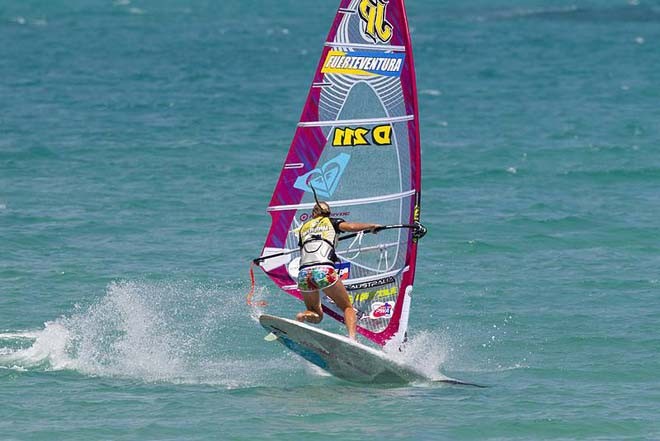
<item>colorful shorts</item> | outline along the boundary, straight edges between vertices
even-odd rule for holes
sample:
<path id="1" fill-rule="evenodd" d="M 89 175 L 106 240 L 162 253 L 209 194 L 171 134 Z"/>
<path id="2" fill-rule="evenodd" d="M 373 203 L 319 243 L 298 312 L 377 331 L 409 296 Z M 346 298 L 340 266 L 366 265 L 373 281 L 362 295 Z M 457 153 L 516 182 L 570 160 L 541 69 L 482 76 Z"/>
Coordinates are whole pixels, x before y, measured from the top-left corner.
<path id="1" fill-rule="evenodd" d="M 334 285 L 338 281 L 339 277 L 334 267 L 330 265 L 319 265 L 300 269 L 298 276 L 298 287 L 301 292 L 308 292 L 325 289 Z"/>

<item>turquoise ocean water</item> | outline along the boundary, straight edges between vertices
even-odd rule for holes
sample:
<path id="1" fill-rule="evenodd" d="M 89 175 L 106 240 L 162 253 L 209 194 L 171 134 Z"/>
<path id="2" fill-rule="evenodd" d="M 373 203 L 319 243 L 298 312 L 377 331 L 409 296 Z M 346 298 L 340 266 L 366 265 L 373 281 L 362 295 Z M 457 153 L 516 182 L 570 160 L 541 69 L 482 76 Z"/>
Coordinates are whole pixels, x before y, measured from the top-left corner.
<path id="1" fill-rule="evenodd" d="M 318 373 L 275 344 L 267 343 L 244 297 L 249 288 L 248 261 L 259 254 L 271 220 L 265 212 L 306 95 L 337 1 L 81 0 L 1 0 L 0 5 L 0 440 L 165 440 L 262 439 L 633 440 L 660 439 L 660 8 L 659 1 L 409 0 L 408 4 L 419 82 L 423 160 L 423 220 L 431 232 L 422 240 L 411 322 L 409 360 L 429 370 L 489 385 L 487 389 L 416 385 L 394 388 L 356 386 Z M 292 317 L 300 305 L 280 293 L 260 274 L 258 296 L 269 301 L 268 312 Z M 328 321 L 323 327 L 342 333 L 340 325 Z"/>

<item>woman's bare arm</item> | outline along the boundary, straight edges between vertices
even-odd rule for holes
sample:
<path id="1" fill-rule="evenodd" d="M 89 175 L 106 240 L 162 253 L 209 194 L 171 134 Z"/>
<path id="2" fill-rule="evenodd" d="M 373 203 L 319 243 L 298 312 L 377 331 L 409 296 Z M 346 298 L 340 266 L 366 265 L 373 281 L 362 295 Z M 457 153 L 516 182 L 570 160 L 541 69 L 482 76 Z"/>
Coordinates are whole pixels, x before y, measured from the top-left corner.
<path id="1" fill-rule="evenodd" d="M 346 232 L 357 232 L 371 230 L 381 227 L 381 225 L 377 224 L 369 223 L 347 222 L 341 222 L 338 227 L 341 231 Z"/>

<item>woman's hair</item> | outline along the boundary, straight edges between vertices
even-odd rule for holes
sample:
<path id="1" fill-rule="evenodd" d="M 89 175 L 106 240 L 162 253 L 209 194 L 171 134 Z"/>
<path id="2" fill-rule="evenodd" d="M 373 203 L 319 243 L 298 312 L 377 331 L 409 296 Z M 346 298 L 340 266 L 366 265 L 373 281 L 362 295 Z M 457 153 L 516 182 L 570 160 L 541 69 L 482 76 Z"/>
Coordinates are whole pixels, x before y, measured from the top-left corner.
<path id="1" fill-rule="evenodd" d="M 330 207 L 327 203 L 327 202 L 322 201 L 315 204 L 315 205 L 312 212 L 312 215 L 320 215 L 326 217 L 330 216 L 331 212 Z"/>

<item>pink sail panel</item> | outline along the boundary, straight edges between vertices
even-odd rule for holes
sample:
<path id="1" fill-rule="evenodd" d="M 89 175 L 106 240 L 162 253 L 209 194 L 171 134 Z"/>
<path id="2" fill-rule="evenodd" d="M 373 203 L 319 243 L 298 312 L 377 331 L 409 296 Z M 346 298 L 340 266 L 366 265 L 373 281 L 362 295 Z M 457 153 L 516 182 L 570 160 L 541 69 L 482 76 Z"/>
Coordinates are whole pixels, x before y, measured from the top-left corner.
<path id="1" fill-rule="evenodd" d="M 342 0 L 323 48 L 302 115 L 268 208 L 273 221 L 261 256 L 279 255 L 263 261 L 262 269 L 282 290 L 295 297 L 302 298 L 296 286 L 299 257 L 297 229 L 310 217 L 314 201 L 311 186 L 315 188 L 320 198 L 330 204 L 334 217 L 356 222 L 372 222 L 384 225 L 410 224 L 419 219 L 421 172 L 417 95 L 410 37 L 403 0 Z M 375 234 L 366 234 L 341 242 L 337 250 L 341 261 L 338 267 L 358 315 L 358 332 L 374 342 L 383 345 L 392 340 L 403 341 L 407 326 L 416 261 L 417 245 L 409 229 L 391 229 Z M 322 304 L 328 315 L 342 322 L 343 314 L 327 297 Z"/>

